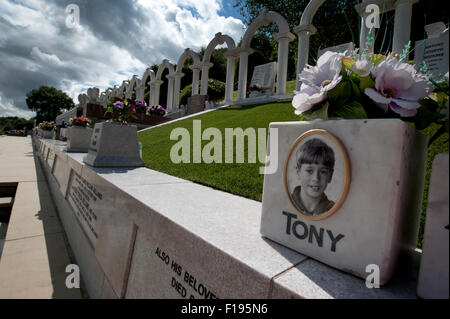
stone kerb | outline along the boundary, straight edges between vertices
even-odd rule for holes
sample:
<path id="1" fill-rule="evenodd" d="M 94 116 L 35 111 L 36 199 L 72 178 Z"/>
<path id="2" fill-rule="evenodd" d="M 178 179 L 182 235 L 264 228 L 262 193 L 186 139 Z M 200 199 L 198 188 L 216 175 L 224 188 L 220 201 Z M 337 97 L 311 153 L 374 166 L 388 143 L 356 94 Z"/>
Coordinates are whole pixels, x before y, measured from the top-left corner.
<path id="1" fill-rule="evenodd" d="M 93 168 L 82 163 L 82 154 L 64 152 L 65 143 L 34 138 L 34 143 L 45 149 L 40 158 L 57 208 L 84 282 L 91 298 L 194 298 L 202 299 L 227 298 L 415 298 L 412 282 L 403 282 L 383 289 L 366 289 L 364 281 L 342 273 L 268 240 L 261 238 L 259 234 L 261 211 L 261 203 L 216 190 L 145 168 Z M 167 194 L 175 195 L 177 200 L 167 200 Z M 51 148 L 53 154 L 50 163 L 48 153 Z"/>
<path id="2" fill-rule="evenodd" d="M 449 153 L 445 154 L 438 154 L 433 161 L 429 192 L 426 218 L 423 242 L 423 255 L 421 262 L 419 276 L 419 281 L 417 289 L 418 296 L 422 298 L 445 299 L 449 299 L 449 196 Z"/>

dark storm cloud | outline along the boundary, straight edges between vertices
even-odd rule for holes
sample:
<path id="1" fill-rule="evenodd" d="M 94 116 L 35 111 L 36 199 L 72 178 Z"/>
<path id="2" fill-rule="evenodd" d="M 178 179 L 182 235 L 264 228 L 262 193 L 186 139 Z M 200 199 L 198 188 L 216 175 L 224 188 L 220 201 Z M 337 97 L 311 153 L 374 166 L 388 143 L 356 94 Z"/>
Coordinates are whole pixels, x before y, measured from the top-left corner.
<path id="1" fill-rule="evenodd" d="M 240 20 L 228 20 L 210 12 L 201 17 L 196 6 L 214 11 L 207 0 L 190 1 L 193 10 L 181 9 L 177 0 L 146 1 L 142 5 L 136 0 L 29 0 L 15 1 L 1 0 L 0 5 L 0 94 L 0 116 L 17 112 L 23 115 L 28 109 L 25 102 L 26 93 L 43 85 L 52 86 L 64 91 L 73 97 L 75 102 L 77 95 L 93 85 L 103 89 L 120 83 L 134 74 L 141 76 L 147 66 L 161 63 L 163 59 L 168 59 L 174 64 L 187 46 L 197 50 L 206 45 L 216 32 L 226 33 L 227 28 L 236 36 L 242 35 Z M 70 28 L 66 26 L 67 14 L 65 10 L 68 4 L 76 4 L 80 10 L 80 28 Z M 195 18 L 190 14 L 196 12 Z"/>

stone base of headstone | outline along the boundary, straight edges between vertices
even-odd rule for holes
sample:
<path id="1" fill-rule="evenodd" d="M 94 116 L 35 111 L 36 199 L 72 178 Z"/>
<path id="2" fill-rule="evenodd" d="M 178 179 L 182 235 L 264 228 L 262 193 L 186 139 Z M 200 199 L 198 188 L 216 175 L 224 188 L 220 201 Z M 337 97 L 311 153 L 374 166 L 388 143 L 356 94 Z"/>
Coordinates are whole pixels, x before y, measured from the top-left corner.
<path id="1" fill-rule="evenodd" d="M 87 153 L 89 148 L 93 130 L 93 128 L 72 126 L 72 127 L 68 128 L 68 133 L 67 152 L 72 152 Z"/>
<path id="2" fill-rule="evenodd" d="M 144 163 L 139 154 L 139 149 L 137 137 L 137 128 L 133 125 L 123 125 L 111 122 L 104 122 L 95 124 L 95 125 L 87 155 L 82 160 L 89 165 L 96 167 L 133 167 L 144 166 Z"/>
<path id="3" fill-rule="evenodd" d="M 171 120 L 180 118 L 185 116 L 185 109 L 183 108 L 178 109 L 172 110 L 172 112 L 166 114 L 165 117 Z"/>
<path id="4" fill-rule="evenodd" d="M 65 141 L 66 139 L 67 141 L 68 132 L 68 128 L 61 128 L 60 130 L 60 134 L 61 140 Z"/>
<path id="5" fill-rule="evenodd" d="M 273 96 L 257 96 L 259 97 L 250 98 L 250 97 L 245 99 L 237 100 L 232 103 L 235 105 L 245 105 L 250 104 L 267 103 L 279 101 Z"/>
<path id="6" fill-rule="evenodd" d="M 250 91 L 249 95 L 249 99 L 250 98 L 265 97 L 267 95 L 262 92 L 255 90 L 254 91 Z"/>
<path id="7" fill-rule="evenodd" d="M 172 119 L 167 117 L 153 114 L 152 115 L 148 115 L 143 113 L 142 114 L 138 114 L 138 119 L 134 119 L 130 122 L 136 125 L 141 124 L 147 126 L 145 127 L 157 125 L 163 123 L 168 122 Z"/>
<path id="8" fill-rule="evenodd" d="M 449 154 L 438 154 L 433 163 L 429 190 L 428 203 L 423 244 L 423 254 L 421 262 L 417 293 L 420 298 L 445 299 L 449 299 L 449 196 Z"/>

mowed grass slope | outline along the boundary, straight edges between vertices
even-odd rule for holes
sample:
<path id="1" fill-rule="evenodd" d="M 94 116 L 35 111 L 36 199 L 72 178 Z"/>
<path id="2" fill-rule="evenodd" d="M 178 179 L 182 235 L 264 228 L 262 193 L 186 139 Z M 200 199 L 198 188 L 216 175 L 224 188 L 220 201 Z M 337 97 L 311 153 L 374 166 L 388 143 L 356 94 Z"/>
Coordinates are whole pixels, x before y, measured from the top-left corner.
<path id="1" fill-rule="evenodd" d="M 143 159 L 149 168 L 172 175 L 252 199 L 262 201 L 263 175 L 259 174 L 259 167 L 263 166 L 257 159 L 255 163 L 248 163 L 248 147 L 247 138 L 245 139 L 244 158 L 244 163 L 235 163 L 231 164 L 225 163 L 225 128 L 254 128 L 256 133 L 260 127 L 268 130 L 269 122 L 288 121 L 298 121 L 299 117 L 294 114 L 291 101 L 259 105 L 239 106 L 229 107 L 186 119 L 148 130 L 139 133 L 139 140 L 142 144 Z M 222 163 L 192 163 L 193 120 L 201 120 L 202 133 L 206 128 L 213 127 L 218 128 L 222 134 Z M 170 158 L 170 151 L 173 145 L 179 141 L 170 141 L 170 134 L 172 130 L 179 127 L 186 128 L 190 133 L 191 138 L 190 143 L 191 154 L 190 155 L 191 163 L 185 163 L 173 164 Z M 210 140 L 202 141 L 202 149 Z"/>

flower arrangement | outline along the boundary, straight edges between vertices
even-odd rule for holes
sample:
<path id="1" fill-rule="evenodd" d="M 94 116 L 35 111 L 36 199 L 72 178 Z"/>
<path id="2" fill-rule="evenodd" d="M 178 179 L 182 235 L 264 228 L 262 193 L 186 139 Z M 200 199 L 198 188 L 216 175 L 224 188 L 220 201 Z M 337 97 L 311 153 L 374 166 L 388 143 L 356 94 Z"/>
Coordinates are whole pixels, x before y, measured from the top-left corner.
<path id="1" fill-rule="evenodd" d="M 137 113 L 146 113 L 147 109 L 147 105 L 145 101 L 135 100 L 131 100 L 130 104 L 131 103 L 135 105 L 134 106 L 136 110 Z"/>
<path id="2" fill-rule="evenodd" d="M 45 122 L 41 122 L 38 126 L 38 128 L 43 130 L 46 131 L 52 131 L 54 128 L 54 122 L 50 122 L 44 121 Z"/>
<path id="3" fill-rule="evenodd" d="M 253 84 L 255 85 L 251 85 L 248 90 L 251 92 L 252 91 L 264 92 L 263 91 L 263 89 L 260 84 Z"/>
<path id="4" fill-rule="evenodd" d="M 152 115 L 164 116 L 166 112 L 166 110 L 160 105 L 154 105 L 156 106 L 151 106 L 147 107 L 147 114 Z"/>
<path id="5" fill-rule="evenodd" d="M 107 109 L 105 115 L 109 113 L 112 115 L 112 121 L 118 122 L 122 124 L 127 124 L 130 118 L 137 118 L 135 115 L 138 109 L 141 110 L 143 107 L 145 110 L 145 102 L 137 100 L 127 99 L 121 99 L 114 96 L 107 104 Z"/>
<path id="6" fill-rule="evenodd" d="M 70 119 L 70 124 L 73 126 L 85 127 L 90 126 L 90 122 L 89 118 L 85 117 L 75 117 Z"/>
<path id="7" fill-rule="evenodd" d="M 435 82 L 422 65 L 417 72 L 411 63 L 403 62 L 410 46 L 406 47 L 402 55 L 359 54 L 357 49 L 349 55 L 328 51 L 319 58 L 316 66 L 307 66 L 298 77 L 302 83 L 300 91 L 296 91 L 292 103 L 295 109 L 295 114 L 304 116 L 307 120 L 340 118 L 349 119 L 382 118 L 397 118 L 414 123 L 417 129 L 425 128 L 434 122 L 442 125 L 441 134 L 448 130 L 448 91 L 449 85 L 448 74 L 442 79 Z"/>

